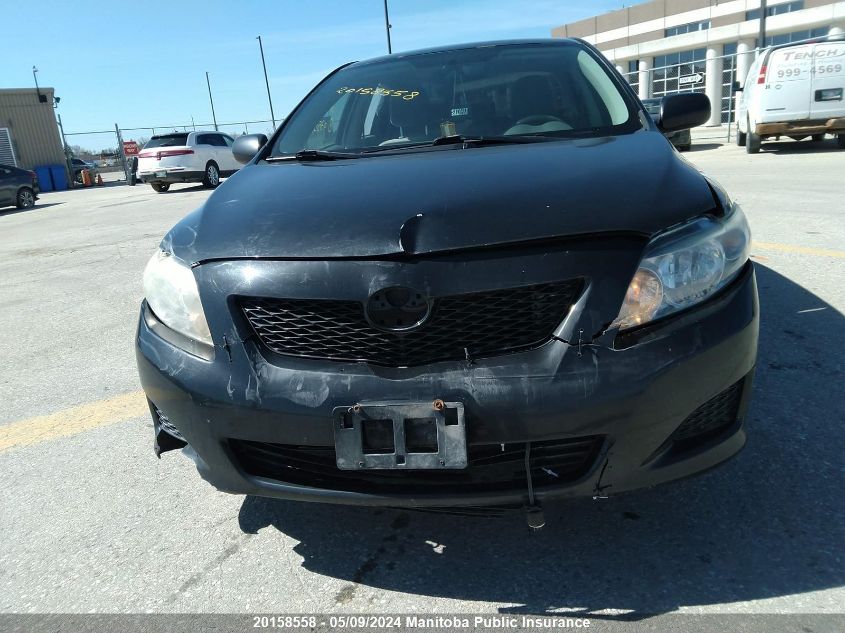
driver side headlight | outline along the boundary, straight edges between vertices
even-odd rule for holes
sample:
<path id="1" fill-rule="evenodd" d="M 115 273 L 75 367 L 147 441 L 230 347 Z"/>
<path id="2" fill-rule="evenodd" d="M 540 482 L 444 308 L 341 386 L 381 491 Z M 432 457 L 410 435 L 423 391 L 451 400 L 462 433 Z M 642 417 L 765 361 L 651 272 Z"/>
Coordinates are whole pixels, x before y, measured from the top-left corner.
<path id="1" fill-rule="evenodd" d="M 202 307 L 195 278 L 191 268 L 172 255 L 159 249 L 150 259 L 144 271 L 143 284 L 147 302 L 155 316 L 168 327 L 190 338 L 208 345 L 213 344 L 208 325 Z"/>
<path id="2" fill-rule="evenodd" d="M 734 203 L 728 215 L 722 218 L 707 216 L 698 218 L 654 238 L 647 247 L 638 269 L 629 285 L 620 313 L 612 325 L 623 330 L 633 328 L 683 310 L 702 302 L 732 281 L 738 274 L 748 259 L 751 237 L 747 221 L 739 205 Z"/>

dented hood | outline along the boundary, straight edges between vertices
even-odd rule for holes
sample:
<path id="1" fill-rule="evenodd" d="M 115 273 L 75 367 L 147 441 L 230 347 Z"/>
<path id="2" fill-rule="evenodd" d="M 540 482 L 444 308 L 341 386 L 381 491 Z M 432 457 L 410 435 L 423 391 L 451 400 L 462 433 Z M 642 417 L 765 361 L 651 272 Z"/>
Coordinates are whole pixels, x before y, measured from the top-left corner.
<path id="1" fill-rule="evenodd" d="M 337 161 L 260 163 L 244 167 L 211 195 L 204 206 L 184 219 L 167 236 L 162 245 L 187 262 L 234 258 L 311 258 L 368 257 L 398 254 L 421 254 L 567 236 L 622 231 L 648 235 L 715 208 L 714 197 L 704 177 L 674 151 L 659 132 L 646 130 L 625 136 L 462 149 L 458 147 Z"/>

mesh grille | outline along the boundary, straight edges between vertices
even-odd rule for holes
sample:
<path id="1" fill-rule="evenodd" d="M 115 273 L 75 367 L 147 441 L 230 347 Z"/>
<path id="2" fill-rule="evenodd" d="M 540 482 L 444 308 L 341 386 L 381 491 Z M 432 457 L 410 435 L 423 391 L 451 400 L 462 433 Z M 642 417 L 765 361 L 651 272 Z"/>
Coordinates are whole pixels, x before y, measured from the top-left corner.
<path id="1" fill-rule="evenodd" d="M 229 446 L 243 470 L 249 474 L 289 483 L 327 489 L 375 493 L 421 493 L 443 491 L 502 491 L 525 488 L 527 484 L 524 461 L 525 443 L 485 445 L 471 445 L 468 449 L 468 468 L 464 470 L 341 470 L 336 467 L 334 447 L 309 447 L 230 439 Z M 531 467 L 533 484 L 537 487 L 571 482 L 585 475 L 596 460 L 603 442 L 601 435 L 531 443 Z"/>
<path id="2" fill-rule="evenodd" d="M 431 316 L 420 328 L 410 332 L 395 333 L 378 330 L 366 321 L 363 304 L 354 301 L 248 298 L 241 299 L 242 309 L 262 343 L 272 351 L 280 354 L 343 361 L 363 361 L 379 365 L 402 367 L 425 364 L 438 361 L 490 356 L 536 347 L 548 341 L 577 298 L 582 286 L 580 279 L 522 287 L 444 297 L 434 301 Z"/>
<path id="3" fill-rule="evenodd" d="M 689 415 L 673 434 L 672 441 L 676 443 L 676 448 L 685 448 L 693 443 L 697 444 L 717 434 L 734 423 L 737 419 L 742 391 L 743 382 L 739 381 L 702 405 Z"/>

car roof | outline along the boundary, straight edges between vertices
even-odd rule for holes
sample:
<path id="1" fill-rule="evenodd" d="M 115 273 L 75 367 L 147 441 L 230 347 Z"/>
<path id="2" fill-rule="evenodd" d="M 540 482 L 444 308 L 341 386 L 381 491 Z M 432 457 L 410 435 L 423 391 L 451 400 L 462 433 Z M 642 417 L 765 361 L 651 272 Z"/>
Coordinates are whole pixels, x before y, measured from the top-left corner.
<path id="1" fill-rule="evenodd" d="M 176 131 L 153 135 L 151 139 L 163 138 L 167 137 L 193 134 L 226 134 L 225 132 L 212 130 L 192 130 L 188 131 Z"/>
<path id="2" fill-rule="evenodd" d="M 357 65 L 369 64 L 415 56 L 437 53 L 471 49 L 514 46 L 536 46 L 540 45 L 553 46 L 562 46 L 585 45 L 584 41 L 577 38 L 535 38 L 529 39 L 498 40 L 475 42 L 418 49 L 371 58 L 353 63 Z"/>

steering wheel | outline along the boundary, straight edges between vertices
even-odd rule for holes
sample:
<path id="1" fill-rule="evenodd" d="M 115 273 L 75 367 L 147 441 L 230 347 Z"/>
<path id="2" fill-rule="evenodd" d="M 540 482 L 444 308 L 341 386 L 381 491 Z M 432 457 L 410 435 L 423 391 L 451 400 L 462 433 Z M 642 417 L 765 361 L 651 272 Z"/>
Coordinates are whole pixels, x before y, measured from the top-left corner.
<path id="1" fill-rule="evenodd" d="M 559 118 L 551 115 L 531 115 L 518 120 L 514 125 L 514 127 L 520 125 L 526 125 L 537 126 L 552 122 L 557 122 L 565 124 L 563 125 L 568 125 L 566 122 Z"/>

